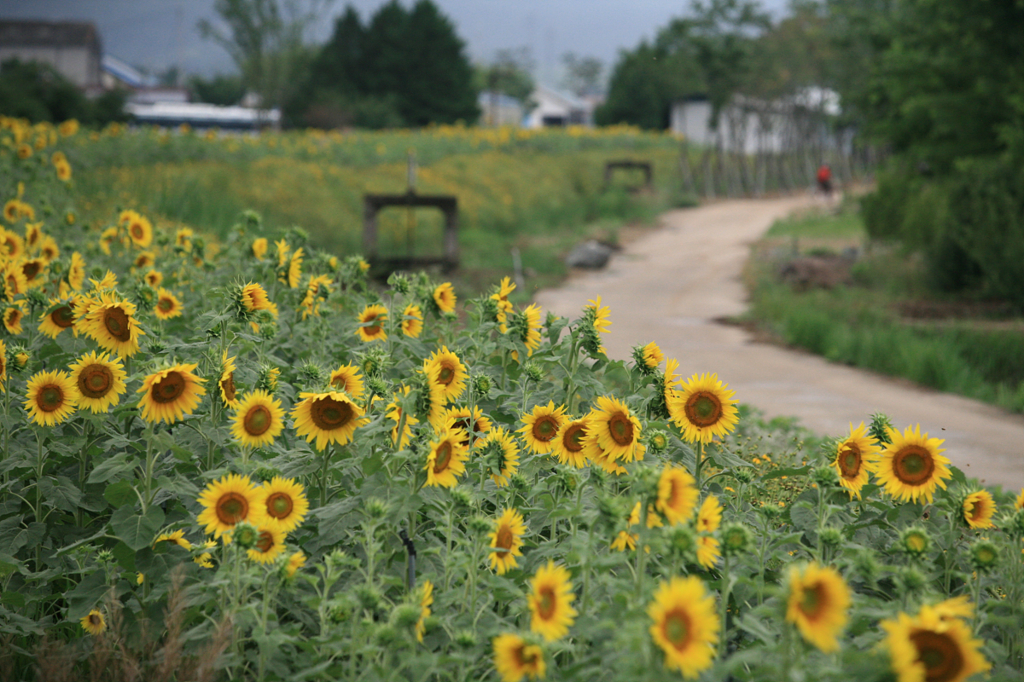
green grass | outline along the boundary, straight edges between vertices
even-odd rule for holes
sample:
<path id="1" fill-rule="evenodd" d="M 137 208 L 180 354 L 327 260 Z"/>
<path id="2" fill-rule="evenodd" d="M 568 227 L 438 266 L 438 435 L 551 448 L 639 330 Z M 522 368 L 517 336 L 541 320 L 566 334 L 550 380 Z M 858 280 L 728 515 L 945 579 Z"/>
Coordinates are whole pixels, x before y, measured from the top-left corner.
<path id="1" fill-rule="evenodd" d="M 816 289 L 800 292 L 776 280 L 775 273 L 779 263 L 780 244 L 795 236 L 813 238 L 816 250 L 831 242 L 839 247 L 864 234 L 858 214 L 849 210 L 837 216 L 818 215 L 780 221 L 754 249 L 747 280 L 751 287 L 750 319 L 783 343 L 813 352 L 830 360 L 908 379 L 928 387 L 985 401 L 1015 412 L 1024 412 L 1024 320 L 956 319 L 906 320 L 899 312 L 901 306 L 925 300 L 921 266 L 916 260 L 895 252 L 870 252 L 853 267 L 855 285 L 828 290 Z M 946 304 L 965 302 L 941 301 Z"/>

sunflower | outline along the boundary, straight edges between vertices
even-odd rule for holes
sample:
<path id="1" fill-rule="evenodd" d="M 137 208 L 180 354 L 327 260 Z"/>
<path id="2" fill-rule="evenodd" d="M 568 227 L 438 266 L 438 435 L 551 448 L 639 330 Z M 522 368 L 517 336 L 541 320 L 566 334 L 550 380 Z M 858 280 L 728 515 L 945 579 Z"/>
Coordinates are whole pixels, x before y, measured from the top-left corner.
<path id="1" fill-rule="evenodd" d="M 256 448 L 271 445 L 276 437 L 283 431 L 285 414 L 280 401 L 264 390 L 256 388 L 237 403 L 232 421 L 231 434 L 236 441 L 246 447 Z"/>
<path id="2" fill-rule="evenodd" d="M 664 355 L 658 345 L 654 341 L 642 346 L 636 347 L 633 357 L 637 366 L 642 372 L 647 373 L 653 372 L 664 359 Z"/>
<path id="3" fill-rule="evenodd" d="M 134 317 L 136 309 L 132 302 L 118 300 L 105 292 L 99 301 L 82 312 L 77 325 L 83 333 L 96 341 L 102 349 L 114 352 L 120 357 L 131 357 L 139 351 L 138 337 L 145 334 Z"/>
<path id="4" fill-rule="evenodd" d="M 219 394 L 221 401 L 226 407 L 237 408 L 239 403 L 237 397 L 237 391 L 234 379 L 234 373 L 236 369 L 235 361 L 236 357 L 228 357 L 226 350 L 222 354 L 221 372 L 218 382 Z"/>
<path id="5" fill-rule="evenodd" d="M 275 251 L 278 261 L 278 267 L 283 268 L 287 261 L 291 248 L 283 238 L 275 242 Z"/>
<path id="6" fill-rule="evenodd" d="M 287 283 L 289 287 L 293 289 L 298 287 L 301 279 L 303 256 L 303 249 L 300 247 L 293 252 L 289 261 L 287 272 Z"/>
<path id="7" fill-rule="evenodd" d="M 83 629 L 90 634 L 95 636 L 100 634 L 106 630 L 106 622 L 103 613 L 96 609 L 91 609 L 89 613 L 80 619 L 80 623 Z"/>
<path id="8" fill-rule="evenodd" d="M 23 330 L 21 322 L 24 316 L 24 311 L 19 302 L 14 305 L 8 307 L 4 310 L 2 318 L 3 326 L 9 334 L 15 335 L 20 334 Z"/>
<path id="9" fill-rule="evenodd" d="M 541 647 L 535 644 L 531 644 L 518 635 L 509 633 L 505 633 L 493 639 L 492 644 L 494 651 L 494 664 L 502 682 L 520 682 L 524 677 L 528 677 L 532 680 L 543 679 L 546 672 L 546 668 Z"/>
<path id="10" fill-rule="evenodd" d="M 5 220 L 10 223 L 15 223 L 19 218 L 18 204 L 21 203 L 16 199 L 11 199 L 4 204 L 3 215 Z M 0 242 L 2 242 L 2 238 L 0 238 Z"/>
<path id="11" fill-rule="evenodd" d="M 430 607 L 433 603 L 433 585 L 429 580 L 425 580 L 422 586 L 420 594 L 420 605 L 421 611 L 420 616 L 415 626 L 415 630 L 417 641 L 422 643 L 425 632 L 425 620 L 431 615 L 431 611 Z"/>
<path id="12" fill-rule="evenodd" d="M 653 640 L 665 653 L 665 668 L 679 670 L 685 678 L 694 678 L 712 665 L 721 625 L 715 609 L 715 598 L 708 594 L 699 578 L 692 576 L 686 578 L 676 577 L 667 582 L 662 581 L 646 611 L 653 622 L 649 630 Z"/>
<path id="13" fill-rule="evenodd" d="M 869 471 L 873 470 L 878 462 L 880 449 L 877 439 L 866 433 L 865 425 L 862 421 L 856 429 L 850 423 L 850 436 L 837 445 L 835 459 L 832 464 L 838 474 L 840 484 L 849 491 L 850 496 L 860 499 L 862 487 L 869 481 Z"/>
<path id="14" fill-rule="evenodd" d="M 212 553 L 208 551 L 202 551 L 193 557 L 193 562 L 203 568 L 213 568 L 214 565 L 212 560 L 213 558 Z M 202 550 L 210 550 L 216 547 L 217 543 L 211 539 L 202 544 Z"/>
<path id="15" fill-rule="evenodd" d="M 431 384 L 440 387 L 443 400 L 448 403 L 458 399 L 465 390 L 468 373 L 465 366 L 454 352 L 449 351 L 446 346 L 424 360 L 423 369 Z"/>
<path id="16" fill-rule="evenodd" d="M 326 301 L 332 290 L 331 286 L 332 278 L 326 275 L 318 275 L 310 279 L 307 285 L 306 293 L 301 304 L 303 308 L 302 318 L 305 319 L 310 315 L 320 316 L 320 303 Z"/>
<path id="17" fill-rule="evenodd" d="M 163 320 L 171 319 L 182 315 L 182 305 L 178 298 L 171 292 L 161 286 L 158 290 L 156 303 L 154 307 L 154 313 L 158 319 Z"/>
<path id="18" fill-rule="evenodd" d="M 270 302 L 265 290 L 260 284 L 250 282 L 242 286 L 238 291 L 237 302 L 246 313 L 251 313 L 266 310 L 270 311 L 276 319 L 278 316 L 278 310 L 276 304 Z"/>
<path id="19" fill-rule="evenodd" d="M 133 261 L 134 268 L 142 269 L 150 267 L 155 264 L 155 253 L 151 251 L 143 251 L 136 255 Z"/>
<path id="20" fill-rule="evenodd" d="M 7 379 L 7 348 L 4 341 L 0 339 L 0 392 L 6 392 L 5 384 Z"/>
<path id="21" fill-rule="evenodd" d="M 151 268 L 143 277 L 144 281 L 150 286 L 155 287 L 159 287 L 163 281 L 164 277 L 160 271 Z"/>
<path id="22" fill-rule="evenodd" d="M 22 270 L 18 263 L 10 260 L 8 263 L 4 264 L 0 270 L 0 278 L 2 278 L 3 288 L 4 295 L 7 301 L 13 301 L 16 295 L 23 294 L 29 289 Z"/>
<path id="23" fill-rule="evenodd" d="M 264 482 L 260 491 L 260 503 L 265 508 L 266 516 L 265 524 L 276 528 L 286 533 L 290 532 L 299 526 L 308 512 L 309 505 L 302 486 L 293 479 L 286 479 L 276 475 L 271 481 Z"/>
<path id="24" fill-rule="evenodd" d="M 826 653 L 837 651 L 839 647 L 838 638 L 846 624 L 851 601 L 850 590 L 838 572 L 830 567 L 819 567 L 815 562 L 803 567 L 793 567 L 789 574 L 789 591 L 787 603 L 786 620 L 796 625 L 804 639 Z"/>
<path id="25" fill-rule="evenodd" d="M 90 278 L 90 282 L 95 290 L 99 292 L 103 292 L 115 289 L 118 285 L 117 277 L 115 273 L 108 269 L 100 280 L 95 280 Z"/>
<path id="26" fill-rule="evenodd" d="M 523 315 L 525 320 L 525 333 L 522 338 L 522 340 L 528 351 L 528 356 L 531 356 L 539 348 L 541 340 L 541 310 L 538 304 L 532 304 L 523 311 Z"/>
<path id="27" fill-rule="evenodd" d="M 598 461 L 603 457 L 613 461 L 623 460 L 627 462 L 643 459 L 645 448 L 640 442 L 641 426 L 638 419 L 633 415 L 625 404 L 613 398 L 601 396 L 597 400 L 597 406 L 588 417 L 589 422 L 587 435 L 584 442 L 587 455 L 593 460 Z"/>
<path id="28" fill-rule="evenodd" d="M 126 231 L 132 242 L 136 246 L 143 249 L 149 247 L 153 238 L 153 230 L 152 225 L 147 218 L 133 211 L 128 211 L 131 215 L 129 220 L 126 221 Z"/>
<path id="29" fill-rule="evenodd" d="M 320 452 L 331 442 L 343 446 L 350 442 L 356 429 L 368 423 L 368 419 L 363 418 L 364 411 L 345 393 L 332 390 L 321 393 L 304 392 L 299 395 L 303 400 L 293 408 L 291 415 L 295 421 L 296 434 L 305 437 L 308 443 L 316 439 L 316 447 Z"/>
<path id="30" fill-rule="evenodd" d="M 307 557 L 305 555 L 302 551 L 297 551 L 290 556 L 285 566 L 285 573 L 287 578 L 293 578 L 296 573 L 306 562 Z"/>
<path id="31" fill-rule="evenodd" d="M 27 383 L 24 406 L 33 422 L 41 426 L 53 426 L 63 422 L 75 412 L 79 396 L 74 382 L 66 371 L 41 371 L 32 376 Z"/>
<path id="32" fill-rule="evenodd" d="M 449 313 L 454 312 L 456 304 L 457 298 L 452 287 L 451 283 L 447 282 L 440 285 L 434 289 L 432 297 L 437 307 L 441 313 Z"/>
<path id="33" fill-rule="evenodd" d="M 282 528 L 265 523 L 259 526 L 255 546 L 247 550 L 247 555 L 252 561 L 263 564 L 271 563 L 285 551 L 286 532 Z"/>
<path id="34" fill-rule="evenodd" d="M 401 326 L 404 335 L 413 338 L 418 338 L 422 332 L 423 326 L 423 318 L 421 310 L 418 305 L 408 304 L 404 310 Z"/>
<path id="35" fill-rule="evenodd" d="M 1016 510 L 1020 510 L 1024 509 L 1024 488 L 1022 488 L 1021 491 L 1014 501 L 1014 507 Z"/>
<path id="36" fill-rule="evenodd" d="M 922 435 L 919 426 L 907 427 L 902 435 L 898 431 L 891 428 L 887 430 L 891 442 L 886 446 L 875 469 L 875 474 L 889 495 L 903 502 L 924 500 L 931 504 L 936 487 L 946 488 L 946 482 L 952 475 L 948 465 L 951 461 L 939 454 L 945 450 L 939 448 L 943 439 L 929 438 L 927 433 Z"/>
<path id="37" fill-rule="evenodd" d="M 471 427 L 478 444 L 481 443 L 479 439 L 487 435 L 492 429 L 491 420 L 483 414 L 479 406 L 474 406 L 472 414 L 468 406 L 451 406 L 444 410 L 437 423 L 443 424 L 449 419 L 454 420 L 454 426 L 464 430 L 465 434 L 464 445 L 469 445 Z"/>
<path id="38" fill-rule="evenodd" d="M 720 549 L 720 544 L 718 540 L 712 536 L 703 534 L 698 538 L 697 557 L 698 561 L 704 569 L 709 569 L 713 567 L 721 556 Z"/>
<path id="39" fill-rule="evenodd" d="M 984 642 L 973 637 L 970 627 L 957 618 L 943 618 L 933 607 L 923 606 L 916 618 L 900 612 L 896 620 L 883 620 L 880 624 L 887 634 L 885 642 L 890 654 L 892 670 L 896 675 L 898 682 L 963 682 L 975 674 L 987 671 L 992 667 L 980 650 Z"/>
<path id="40" fill-rule="evenodd" d="M 55 239 L 48 235 L 44 237 L 40 247 L 40 256 L 47 265 L 58 258 L 60 254 L 60 250 Z"/>
<path id="41" fill-rule="evenodd" d="M 498 291 L 490 296 L 490 300 L 495 301 L 495 321 L 499 324 L 501 333 L 507 333 L 507 315 L 513 311 L 512 303 L 508 301 L 508 297 L 516 288 L 516 284 L 511 282 L 510 278 L 506 276 L 500 282 Z"/>
<path id="42" fill-rule="evenodd" d="M 21 261 L 21 267 L 23 275 L 25 276 L 26 286 L 30 288 L 35 288 L 44 286 L 46 278 L 46 261 L 41 258 L 33 258 Z"/>
<path id="43" fill-rule="evenodd" d="M 237 523 L 244 521 L 258 526 L 265 521 L 265 505 L 261 505 L 262 497 L 261 488 L 252 483 L 248 477 L 235 474 L 229 474 L 208 484 L 197 500 L 204 507 L 197 519 L 198 524 L 205 526 L 205 532 L 219 538 L 225 533 L 231 531 Z"/>
<path id="44" fill-rule="evenodd" d="M 405 423 L 400 443 L 399 441 L 398 430 L 402 417 L 403 411 L 399 402 L 403 397 L 408 396 L 411 391 L 410 386 L 402 385 L 392 396 L 392 400 L 386 407 L 386 416 L 395 424 L 391 431 L 391 436 L 393 444 L 400 450 L 404 449 L 408 444 L 412 435 L 412 426 L 420 422 L 412 413 L 405 414 Z"/>
<path id="45" fill-rule="evenodd" d="M 663 469 L 658 482 L 657 500 L 655 504 L 656 508 L 670 524 L 677 524 L 690 518 L 696 506 L 699 495 L 695 480 L 685 469 L 670 464 Z"/>
<path id="46" fill-rule="evenodd" d="M 570 465 L 576 468 L 583 468 L 588 461 L 584 450 L 584 442 L 587 432 L 588 425 L 587 416 L 576 419 L 565 418 L 551 443 L 551 454 L 555 456 L 561 464 Z"/>
<path id="47" fill-rule="evenodd" d="M 522 434 L 528 448 L 535 454 L 549 454 L 555 446 L 554 442 L 561 428 L 567 420 L 565 414 L 565 407 L 560 405 L 556 407 L 553 401 L 549 401 L 547 406 L 537 404 L 529 415 L 525 415 L 520 419 L 525 425 L 516 431 Z"/>
<path id="48" fill-rule="evenodd" d="M 39 330 L 48 337 L 55 338 L 64 330 L 73 327 L 75 319 L 75 297 L 65 300 L 51 299 L 49 308 L 40 318 Z"/>
<path id="49" fill-rule="evenodd" d="M 448 420 L 439 432 L 436 439 L 430 443 L 426 464 L 424 468 L 427 472 L 426 486 L 454 487 L 457 483 L 457 477 L 465 472 L 465 462 L 468 458 L 468 450 L 463 441 L 465 434 L 463 430 L 455 427 L 453 420 Z"/>
<path id="50" fill-rule="evenodd" d="M 75 363 L 70 365 L 71 379 L 76 383 L 78 394 L 78 408 L 89 408 L 95 414 L 107 412 L 110 408 L 119 404 L 120 397 L 126 390 L 125 380 L 127 376 L 120 361 L 116 358 L 111 359 L 106 353 L 98 354 L 94 351 L 80 357 Z"/>
<path id="51" fill-rule="evenodd" d="M 184 536 L 184 530 L 178 530 L 171 532 L 158 535 L 153 542 L 154 547 L 161 542 L 167 542 L 180 547 L 187 551 L 191 551 L 192 545 Z"/>
<path id="52" fill-rule="evenodd" d="M 81 289 L 84 283 L 85 277 L 85 265 L 84 258 L 77 251 L 72 253 L 71 261 L 69 267 L 67 275 L 67 281 L 71 288 L 77 291 Z"/>
<path id="53" fill-rule="evenodd" d="M 355 401 L 359 401 L 363 399 L 364 391 L 364 383 L 361 375 L 360 375 L 358 366 L 350 364 L 340 366 L 331 373 L 329 381 L 330 386 L 349 395 Z"/>
<path id="54" fill-rule="evenodd" d="M 697 525 L 697 530 L 703 532 L 713 532 L 718 529 L 721 523 L 722 515 L 722 507 L 719 502 L 717 497 L 709 494 L 704 500 L 698 512 Z"/>
<path id="55" fill-rule="evenodd" d="M 71 180 L 72 170 L 70 164 L 65 160 L 59 160 L 54 163 L 57 178 L 61 181 L 65 182 Z"/>
<path id="56" fill-rule="evenodd" d="M 964 499 L 961 506 L 964 522 L 972 528 L 980 529 L 993 528 L 992 518 L 996 510 L 995 502 L 991 494 L 987 491 L 982 490 L 968 494 Z"/>
<path id="57" fill-rule="evenodd" d="M 358 317 L 359 326 L 356 333 L 362 341 L 367 342 L 378 340 L 383 341 L 387 339 L 387 333 L 384 328 L 383 324 L 387 319 L 388 310 L 382 305 L 378 304 L 373 304 L 365 307 Z"/>
<path id="58" fill-rule="evenodd" d="M 508 570 L 517 566 L 516 556 L 522 556 L 521 549 L 523 543 L 522 538 L 526 531 L 524 520 L 520 513 L 514 508 L 506 508 L 499 518 L 495 520 L 495 530 L 489 534 L 490 546 L 494 551 L 490 554 L 490 565 L 500 575 L 505 574 Z"/>
<path id="59" fill-rule="evenodd" d="M 485 437 L 477 442 L 478 449 L 485 454 L 491 474 L 491 478 L 499 488 L 509 484 L 509 478 L 517 472 L 519 464 L 519 448 L 513 436 L 506 429 L 498 427 L 489 430 Z M 496 458 L 496 462 L 490 458 Z M 495 466 L 489 466 L 494 462 Z"/>
<path id="60" fill-rule="evenodd" d="M 24 242 L 28 249 L 34 249 L 40 241 L 43 235 L 41 228 L 42 226 L 42 222 L 35 223 L 27 223 L 25 227 L 25 233 Z"/>
<path id="61" fill-rule="evenodd" d="M 738 409 L 732 397 L 735 392 L 728 390 L 726 385 L 719 381 L 716 374 L 703 374 L 699 376 L 695 374 L 682 385 L 680 391 L 674 391 L 667 402 L 672 421 L 681 428 L 684 439 L 690 442 L 710 443 L 715 436 L 724 436 L 733 430 L 738 420 Z"/>
<path id="62" fill-rule="evenodd" d="M 585 312 L 589 310 L 593 317 L 593 327 L 600 333 L 607 333 L 611 324 L 610 319 L 610 307 L 601 305 L 601 297 L 597 296 L 595 300 L 588 300 L 589 305 L 584 307 Z"/>
<path id="63" fill-rule="evenodd" d="M 147 422 L 154 423 L 161 421 L 171 424 L 181 419 L 195 410 L 206 391 L 202 386 L 205 381 L 192 373 L 196 368 L 197 364 L 178 364 L 151 374 L 146 377 L 137 392 L 144 394 L 138 404 L 142 411 L 141 417 Z"/>
<path id="64" fill-rule="evenodd" d="M 101 233 L 98 243 L 101 249 L 105 255 L 110 256 L 111 254 L 111 246 L 118 238 L 118 227 L 109 227 Z"/>
<path id="65" fill-rule="evenodd" d="M 264 237 L 259 237 L 254 240 L 252 244 L 251 249 L 254 258 L 261 260 L 265 257 L 268 247 L 268 240 Z"/>
<path id="66" fill-rule="evenodd" d="M 549 560 L 547 565 L 539 568 L 530 582 L 532 590 L 527 596 L 531 614 L 531 631 L 537 633 L 547 641 L 554 641 L 567 634 L 577 614 L 571 603 L 575 599 L 568 570 Z"/>

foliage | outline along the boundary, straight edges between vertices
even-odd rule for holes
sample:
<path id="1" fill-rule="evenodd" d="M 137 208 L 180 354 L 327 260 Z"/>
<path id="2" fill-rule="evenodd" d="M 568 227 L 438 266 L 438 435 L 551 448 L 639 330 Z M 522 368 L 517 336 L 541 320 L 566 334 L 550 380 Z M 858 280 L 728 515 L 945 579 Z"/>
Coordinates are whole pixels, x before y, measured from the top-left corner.
<path id="1" fill-rule="evenodd" d="M 531 106 L 530 98 L 535 88 L 534 80 L 531 74 L 534 64 L 528 47 L 515 49 L 505 49 L 497 51 L 491 63 L 476 68 L 474 76 L 476 90 L 503 94 L 519 100 L 527 107 Z"/>
<path id="2" fill-rule="evenodd" d="M 92 125 L 104 125 L 111 122 L 128 120 L 123 110 L 126 95 L 120 90 L 109 91 L 92 100 L 88 99 L 77 87 L 49 65 L 37 62 L 22 62 L 17 59 L 9 59 L 0 64 L 0 113 L 7 116 L 25 118 L 38 121 L 58 122 L 73 119 Z"/>
<path id="3" fill-rule="evenodd" d="M 198 76 L 194 76 L 189 79 L 189 87 L 197 101 L 216 105 L 229 106 L 238 104 L 245 93 L 240 75 L 225 75 L 221 74 L 208 79 Z"/>
<path id="4" fill-rule="evenodd" d="M 364 26 L 356 10 L 350 6 L 336 21 L 334 34 L 314 58 L 304 85 L 289 102 L 287 109 L 293 118 L 312 124 L 323 124 L 322 114 L 317 114 L 317 107 L 326 108 L 349 125 L 362 123 L 373 128 L 392 126 L 394 120 L 405 126 L 421 126 L 434 123 L 474 122 L 479 114 L 471 67 L 453 25 L 430 0 L 419 0 L 408 10 L 395 0 L 380 7 Z"/>
<path id="5" fill-rule="evenodd" d="M 601 60 L 594 57 L 580 56 L 571 51 L 562 55 L 562 62 L 566 72 L 564 83 L 568 90 L 579 96 L 594 94 L 601 91 L 604 65 Z"/>
<path id="6" fill-rule="evenodd" d="M 0 194 L 17 202 L 6 217 L 4 298 L 27 311 L 23 328 L 5 336 L 0 501 L 0 671 L 17 680 L 41 670 L 47 679 L 119 678 L 184 679 L 520 679 L 528 671 L 556 680 L 679 679 L 669 666 L 714 679 L 884 680 L 909 669 L 900 652 L 917 640 L 883 632 L 907 621 L 965 649 L 939 651 L 951 661 L 968 648 L 973 667 L 992 667 L 994 680 L 1019 679 L 1022 663 L 1024 510 L 1006 493 L 984 491 L 945 464 L 928 437 L 885 430 L 884 416 L 869 418 L 872 435 L 914 444 L 913 457 L 930 457 L 943 486 L 911 503 L 890 490 L 900 466 L 886 471 L 871 439 L 860 441 L 875 478 L 850 495 L 837 478 L 841 448 L 832 440 L 807 450 L 790 424 L 764 425 L 743 409 L 734 434 L 702 446 L 682 441 L 681 424 L 704 428 L 735 401 L 713 376 L 692 396 L 674 373 L 677 364 L 649 348 L 629 363 L 604 356 L 600 337 L 615 317 L 597 298 L 572 321 L 511 304 L 509 281 L 446 314 L 453 292 L 424 275 L 395 275 L 384 290 L 368 286 L 360 257 L 312 248 L 303 229 L 269 226 L 248 211 L 220 238 L 130 212 L 114 213 L 95 230 L 69 224 L 66 211 L 87 200 L 54 173 L 48 126 L 45 152 L 21 159 L 4 144 Z M 125 384 L 116 404 L 94 413 L 80 405 L 52 425 L 42 426 L 41 409 L 86 394 L 31 389 L 43 369 L 63 368 L 126 328 L 104 322 L 129 313 L 144 336 L 121 357 Z M 282 404 L 281 430 L 258 446 L 238 441 L 262 435 L 267 415 L 229 406 L 258 388 Z M 585 416 L 584 458 L 575 460 L 572 438 L 554 441 L 561 454 L 545 454 L 552 423 L 562 415 Z M 181 316 L 161 320 L 145 283 L 150 261 L 181 304 Z M 73 329 L 43 333 L 38 325 L 67 300 L 76 307 Z M 20 243 L 32 257 L 50 235 L 61 252 L 38 269 L 12 253 Z M 252 485 L 273 487 L 291 506 L 250 497 Z M 31 273 L 39 285 L 16 293 L 9 267 Z M 437 415 L 447 402 L 464 412 L 465 427 Z M 4 139 L 25 135 L 26 123 L 3 119 Z M 150 409 L 172 404 L 181 412 L 154 423 Z M 454 487 L 427 484 L 443 472 Z M 83 282 L 72 251 L 84 260 Z"/>

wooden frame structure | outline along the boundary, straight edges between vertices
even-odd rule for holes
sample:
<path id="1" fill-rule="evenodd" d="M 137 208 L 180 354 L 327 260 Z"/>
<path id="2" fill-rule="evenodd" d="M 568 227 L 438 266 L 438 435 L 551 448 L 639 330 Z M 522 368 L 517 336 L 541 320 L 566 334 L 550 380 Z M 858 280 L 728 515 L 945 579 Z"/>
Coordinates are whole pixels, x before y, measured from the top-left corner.
<path id="1" fill-rule="evenodd" d="M 365 194 L 363 203 L 364 209 L 363 248 L 365 256 L 372 265 L 388 268 L 393 270 L 428 265 L 440 264 L 445 273 L 459 266 L 458 227 L 458 204 L 456 196 L 444 195 L 420 195 L 411 190 L 404 194 Z M 423 207 L 439 209 L 445 215 L 445 222 L 442 257 L 416 257 L 410 253 L 403 257 L 382 258 L 378 255 L 377 248 L 378 227 L 377 215 L 380 210 L 389 207 L 403 207 L 410 208 Z"/>

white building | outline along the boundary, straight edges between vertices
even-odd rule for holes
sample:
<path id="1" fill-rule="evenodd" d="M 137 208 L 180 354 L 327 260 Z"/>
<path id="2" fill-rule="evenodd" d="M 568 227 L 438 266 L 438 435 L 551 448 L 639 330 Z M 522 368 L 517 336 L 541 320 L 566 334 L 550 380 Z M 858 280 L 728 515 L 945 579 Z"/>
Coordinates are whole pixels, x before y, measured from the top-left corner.
<path id="1" fill-rule="evenodd" d="M 831 90 L 820 88 L 806 88 L 791 97 L 768 101 L 738 96 L 720 112 L 717 128 L 713 124 L 711 102 L 701 97 L 674 103 L 670 115 L 670 128 L 673 133 L 684 135 L 688 141 L 698 145 L 721 146 L 724 150 L 753 154 L 759 152 L 777 153 L 801 146 L 809 135 L 818 135 L 823 118 L 837 115 L 840 111 L 838 94 Z"/>
<path id="2" fill-rule="evenodd" d="M 571 125 L 593 126 L 593 105 L 570 94 L 558 91 L 539 84 L 533 92 L 530 99 L 536 106 L 524 117 L 523 126 L 527 128 L 560 127 Z"/>
<path id="3" fill-rule="evenodd" d="M 509 126 L 518 126 L 522 123 L 524 116 L 524 106 L 520 100 L 498 92 L 482 91 L 478 98 L 478 104 L 481 110 L 480 125 L 492 127 Z"/>
<path id="4" fill-rule="evenodd" d="M 0 62 L 14 58 L 24 62 L 33 61 L 48 64 L 77 86 L 86 90 L 97 90 L 101 88 L 101 70 L 102 48 L 99 34 L 94 24 L 86 22 L 60 22 L 5 20 L 0 22 Z"/>

